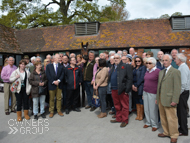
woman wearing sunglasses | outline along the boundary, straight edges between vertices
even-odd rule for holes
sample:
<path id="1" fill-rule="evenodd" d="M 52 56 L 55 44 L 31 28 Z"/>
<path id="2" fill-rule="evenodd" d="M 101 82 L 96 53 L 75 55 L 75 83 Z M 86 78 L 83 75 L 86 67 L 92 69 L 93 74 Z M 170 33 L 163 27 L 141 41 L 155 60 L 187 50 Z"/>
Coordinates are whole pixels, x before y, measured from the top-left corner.
<path id="1" fill-rule="evenodd" d="M 144 77 L 144 82 L 143 95 L 144 105 L 144 109 L 146 120 L 146 122 L 143 128 L 145 128 L 152 127 L 152 131 L 156 131 L 158 128 L 158 105 L 156 104 L 155 103 L 157 91 L 158 80 L 160 69 L 156 68 L 156 59 L 152 57 L 149 57 L 146 62 L 147 70 Z"/>
<path id="2" fill-rule="evenodd" d="M 139 120 L 139 121 L 143 120 L 144 114 L 144 109 L 142 96 L 143 94 L 144 80 L 144 76 L 146 71 L 146 67 L 143 64 L 143 59 L 141 57 L 137 56 L 136 58 L 135 56 L 135 68 L 133 70 L 133 78 L 132 93 L 133 99 L 136 101 L 133 103 L 136 103 L 137 115 L 136 119 L 134 120 Z"/>

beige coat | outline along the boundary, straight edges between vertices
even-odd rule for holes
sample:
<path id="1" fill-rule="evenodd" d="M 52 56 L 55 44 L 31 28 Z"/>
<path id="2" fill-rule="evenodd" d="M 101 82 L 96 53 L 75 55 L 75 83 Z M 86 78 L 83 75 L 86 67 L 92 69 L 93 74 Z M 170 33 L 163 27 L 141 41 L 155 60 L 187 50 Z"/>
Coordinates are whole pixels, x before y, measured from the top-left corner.
<path id="1" fill-rule="evenodd" d="M 26 83 L 26 94 L 29 95 L 31 90 L 31 85 L 29 83 L 30 72 L 27 70 L 26 71 L 27 76 Z M 16 77 L 19 73 L 20 74 L 19 68 L 18 68 L 13 72 L 12 73 L 9 79 L 11 83 L 12 82 L 13 82 L 17 80 Z M 18 78 L 19 84 L 17 89 L 17 93 L 20 93 L 21 89 L 21 80 L 22 79 Z"/>
<path id="2" fill-rule="evenodd" d="M 108 85 L 107 80 L 108 82 L 108 69 L 109 68 L 105 67 L 104 68 L 100 70 L 101 69 L 98 69 L 95 77 L 95 83 L 99 85 L 101 87 L 103 87 Z"/>
<path id="3" fill-rule="evenodd" d="M 159 105 L 159 99 L 161 100 L 161 104 L 166 107 L 173 107 L 170 104 L 173 102 L 178 103 L 179 101 L 180 94 L 181 90 L 181 76 L 180 71 L 172 67 L 171 67 L 165 76 L 162 82 L 162 87 L 161 84 L 160 86 L 161 82 L 164 72 L 164 70 L 160 71 L 159 74 L 158 84 L 157 93 L 157 102 Z M 161 85 L 161 90 L 159 90 L 160 88 Z"/>

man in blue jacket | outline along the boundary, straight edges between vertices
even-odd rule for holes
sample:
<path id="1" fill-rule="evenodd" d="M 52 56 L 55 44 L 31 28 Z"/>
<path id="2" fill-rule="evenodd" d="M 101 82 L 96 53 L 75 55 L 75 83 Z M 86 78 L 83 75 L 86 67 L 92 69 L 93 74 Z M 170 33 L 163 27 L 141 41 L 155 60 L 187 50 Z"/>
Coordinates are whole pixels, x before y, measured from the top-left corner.
<path id="1" fill-rule="evenodd" d="M 71 105 L 73 107 L 73 111 L 80 112 L 82 111 L 77 107 L 78 101 L 80 97 L 80 88 L 79 84 L 80 86 L 82 82 L 82 73 L 81 68 L 76 65 L 76 59 L 73 57 L 71 57 L 70 60 L 70 65 L 67 66 L 67 68 L 65 68 L 65 80 L 67 85 L 67 89 L 66 104 L 66 111 L 65 109 L 66 114 L 69 114 L 69 110 L 71 109 Z"/>
<path id="2" fill-rule="evenodd" d="M 61 96 L 63 83 L 64 75 L 64 71 L 63 67 L 59 62 L 60 59 L 60 55 L 58 54 L 57 53 L 54 57 L 54 62 L 52 64 L 48 64 L 46 68 L 46 74 L 48 81 L 49 96 L 50 96 L 49 102 L 50 106 L 49 109 L 50 113 L 49 117 L 52 118 L 54 114 L 54 99 L 56 95 L 56 99 L 57 111 L 58 115 L 63 116 L 63 113 L 61 111 L 61 101 L 62 97 Z"/>

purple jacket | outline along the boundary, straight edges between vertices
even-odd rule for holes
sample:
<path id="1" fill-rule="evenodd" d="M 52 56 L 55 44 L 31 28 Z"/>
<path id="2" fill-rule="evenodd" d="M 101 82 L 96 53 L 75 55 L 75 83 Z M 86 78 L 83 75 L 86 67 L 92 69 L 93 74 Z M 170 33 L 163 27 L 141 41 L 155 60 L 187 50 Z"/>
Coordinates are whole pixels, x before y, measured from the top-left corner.
<path id="1" fill-rule="evenodd" d="M 1 74 L 1 78 L 3 79 L 3 83 L 4 81 L 5 83 L 10 82 L 9 79 L 13 71 L 14 71 L 18 68 L 14 65 L 12 67 L 8 64 L 7 66 L 3 67 Z"/>

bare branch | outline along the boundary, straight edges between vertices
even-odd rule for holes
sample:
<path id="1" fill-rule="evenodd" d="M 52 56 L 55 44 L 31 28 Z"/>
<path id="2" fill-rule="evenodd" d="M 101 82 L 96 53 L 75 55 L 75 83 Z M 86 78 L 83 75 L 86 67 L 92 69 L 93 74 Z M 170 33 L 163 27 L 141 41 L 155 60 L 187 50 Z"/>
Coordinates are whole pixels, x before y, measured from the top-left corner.
<path id="1" fill-rule="evenodd" d="M 52 0 L 52 2 L 50 2 L 46 5 L 45 6 L 45 10 L 49 5 L 54 4 L 58 4 L 60 7 L 60 3 L 55 0 Z"/>

